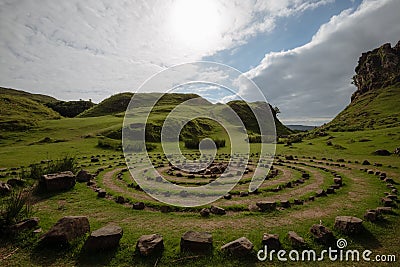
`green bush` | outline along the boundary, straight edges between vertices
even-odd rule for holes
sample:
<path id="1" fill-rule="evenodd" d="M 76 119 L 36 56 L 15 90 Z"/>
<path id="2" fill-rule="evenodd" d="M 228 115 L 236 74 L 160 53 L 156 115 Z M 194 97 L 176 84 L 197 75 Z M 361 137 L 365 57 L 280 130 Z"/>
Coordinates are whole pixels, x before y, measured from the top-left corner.
<path id="1" fill-rule="evenodd" d="M 54 160 L 50 160 L 45 163 L 41 163 L 31 164 L 28 169 L 22 169 L 21 174 L 21 178 L 25 179 L 28 178 L 33 179 L 40 180 L 41 176 L 47 174 L 51 173 L 55 173 L 65 171 L 72 171 L 74 174 L 78 170 L 76 158 L 72 157 L 66 156 L 60 159 Z"/>
<path id="2" fill-rule="evenodd" d="M 20 221 L 29 217 L 32 213 L 32 205 L 31 200 L 32 192 L 33 188 L 29 188 L 22 190 L 13 190 L 9 196 L 0 199 L 0 229 L 14 224 Z"/>

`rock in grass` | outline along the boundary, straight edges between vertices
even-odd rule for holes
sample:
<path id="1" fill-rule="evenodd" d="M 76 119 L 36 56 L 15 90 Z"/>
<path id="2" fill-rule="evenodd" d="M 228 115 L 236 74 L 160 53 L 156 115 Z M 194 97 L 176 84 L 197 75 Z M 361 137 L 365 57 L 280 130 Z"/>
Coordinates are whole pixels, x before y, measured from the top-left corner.
<path id="1" fill-rule="evenodd" d="M 210 212 L 217 215 L 225 215 L 226 213 L 225 209 L 222 208 L 217 206 L 211 206 Z"/>
<path id="2" fill-rule="evenodd" d="M 292 245 L 297 247 L 301 247 L 306 245 L 305 240 L 301 237 L 295 232 L 293 231 L 289 231 L 288 234 L 288 238 Z"/>
<path id="3" fill-rule="evenodd" d="M 11 192 L 12 190 L 12 186 L 9 185 L 9 184 L 2 182 L 0 182 L 0 195 L 5 195 Z"/>
<path id="4" fill-rule="evenodd" d="M 395 205 L 395 202 L 391 199 L 387 197 L 383 197 L 385 198 L 381 198 L 381 203 L 386 207 L 390 207 Z"/>
<path id="5" fill-rule="evenodd" d="M 95 231 L 93 231 L 85 243 L 84 248 L 89 251 L 103 251 L 113 249 L 119 246 L 119 242 L 123 235 L 123 231 L 121 227 L 114 225 L 107 225 Z"/>
<path id="6" fill-rule="evenodd" d="M 101 198 L 105 198 L 106 196 L 106 191 L 102 189 L 99 189 L 97 192 L 97 197 Z"/>
<path id="7" fill-rule="evenodd" d="M 377 207 L 375 210 L 381 214 L 389 214 L 393 212 L 392 208 L 390 207 Z"/>
<path id="8" fill-rule="evenodd" d="M 226 244 L 221 247 L 221 251 L 230 253 L 231 255 L 241 257 L 241 256 L 245 256 L 251 253 L 253 249 L 253 245 L 251 241 L 249 241 L 246 237 L 242 237 L 238 239 L 237 239 Z"/>
<path id="9" fill-rule="evenodd" d="M 327 195 L 325 191 L 326 190 L 321 189 L 319 190 L 317 190 L 316 195 L 316 197 L 320 197 L 327 196 Z"/>
<path id="10" fill-rule="evenodd" d="M 374 155 L 383 156 L 390 156 L 391 154 L 388 150 L 384 149 L 380 149 L 373 152 Z"/>
<path id="11" fill-rule="evenodd" d="M 70 244 L 70 242 L 79 237 L 90 231 L 90 227 L 89 222 L 87 217 L 83 216 L 67 216 L 62 218 L 46 233 L 39 239 L 42 244 L 53 246 L 62 246 Z"/>
<path id="12" fill-rule="evenodd" d="M 152 234 L 150 235 L 142 235 L 137 242 L 136 248 L 140 254 L 140 255 L 145 256 L 149 256 L 155 254 L 159 254 L 163 251 L 164 247 L 163 238 L 161 235 L 157 234 Z"/>
<path id="13" fill-rule="evenodd" d="M 276 202 L 270 201 L 260 201 L 255 204 L 260 208 L 261 211 L 271 211 L 276 209 Z"/>
<path id="14" fill-rule="evenodd" d="M 41 184 L 43 184 L 46 191 L 50 192 L 54 192 L 66 190 L 73 188 L 75 185 L 75 177 L 73 173 L 69 171 L 68 171 L 56 173 L 51 174 L 43 175 L 41 179 Z"/>
<path id="15" fill-rule="evenodd" d="M 88 171 L 84 170 L 80 170 L 76 175 L 76 178 L 77 182 L 89 182 L 92 178 L 93 176 Z"/>
<path id="16" fill-rule="evenodd" d="M 206 208 L 202 208 L 204 209 L 201 209 L 200 214 L 201 217 L 209 217 L 210 215 L 210 209 Z"/>
<path id="17" fill-rule="evenodd" d="M 39 218 L 35 217 L 34 218 L 30 218 L 19 222 L 11 226 L 10 229 L 12 232 L 19 233 L 23 231 L 30 230 L 37 228 L 37 227 L 39 223 Z"/>
<path id="18" fill-rule="evenodd" d="M 145 204 L 142 202 L 137 202 L 133 204 L 132 207 L 134 210 L 143 210 L 145 208 Z"/>
<path id="19" fill-rule="evenodd" d="M 205 232 L 188 231 L 181 237 L 180 246 L 181 251 L 184 252 L 198 253 L 203 254 L 208 253 L 212 251 L 212 245 L 213 241 L 211 233 Z"/>
<path id="20" fill-rule="evenodd" d="M 320 243 L 327 245 L 334 241 L 334 237 L 332 231 L 328 228 L 320 224 L 314 224 L 310 229 L 310 231 L 314 238 Z"/>
<path id="21" fill-rule="evenodd" d="M 361 232 L 363 228 L 362 226 L 362 222 L 363 222 L 360 218 L 349 216 L 337 216 L 335 219 L 335 223 L 334 227 L 340 231 L 346 234 L 355 234 Z"/>
<path id="22" fill-rule="evenodd" d="M 274 250 L 278 250 L 281 248 L 281 244 L 279 240 L 279 235 L 275 234 L 270 234 L 264 233 L 263 236 L 262 240 L 262 244 L 265 246 L 266 245 L 269 251 Z"/>

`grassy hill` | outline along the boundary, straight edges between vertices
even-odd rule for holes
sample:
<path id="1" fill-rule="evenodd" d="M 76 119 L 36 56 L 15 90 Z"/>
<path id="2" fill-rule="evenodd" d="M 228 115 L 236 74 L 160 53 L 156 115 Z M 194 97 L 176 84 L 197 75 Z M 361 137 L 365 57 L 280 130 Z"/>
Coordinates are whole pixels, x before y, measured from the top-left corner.
<path id="1" fill-rule="evenodd" d="M 37 102 L 45 104 L 45 103 L 56 102 L 57 100 L 56 98 L 46 95 L 39 94 L 35 94 L 27 92 L 20 90 L 13 89 L 0 87 L 0 95 L 7 95 L 16 96 L 25 97 L 29 99 L 33 100 Z"/>
<path id="2" fill-rule="evenodd" d="M 330 122 L 321 128 L 325 130 L 336 131 L 356 131 L 370 129 L 375 129 L 388 128 L 400 126 L 400 83 L 384 88 L 371 90 L 358 97 L 341 112 Z"/>
<path id="3" fill-rule="evenodd" d="M 59 114 L 49 108 L 45 106 L 41 103 L 33 100 L 27 97 L 21 96 L 24 94 L 18 95 L 0 94 L 0 129 L 4 131 L 19 131 L 28 129 L 36 125 L 37 122 L 41 120 L 56 119 L 60 118 Z M 46 99 L 45 97 L 42 99 Z"/>

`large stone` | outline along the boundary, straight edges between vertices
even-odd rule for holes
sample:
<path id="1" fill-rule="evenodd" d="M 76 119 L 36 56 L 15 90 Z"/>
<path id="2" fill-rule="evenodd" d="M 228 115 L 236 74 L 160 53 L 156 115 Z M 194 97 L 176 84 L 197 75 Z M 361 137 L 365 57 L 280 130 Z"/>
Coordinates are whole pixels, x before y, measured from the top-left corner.
<path id="1" fill-rule="evenodd" d="M 92 178 L 93 176 L 88 171 L 84 170 L 81 170 L 77 173 L 76 178 L 77 182 L 89 182 Z"/>
<path id="2" fill-rule="evenodd" d="M 234 256 L 245 256 L 251 253 L 253 249 L 253 245 L 251 241 L 249 241 L 246 237 L 242 237 L 238 239 L 237 239 L 226 244 L 221 247 L 221 251 L 227 252 L 233 255 Z"/>
<path id="3" fill-rule="evenodd" d="M 268 201 L 260 201 L 255 204 L 260 208 L 261 211 L 271 211 L 276 209 L 276 202 Z"/>
<path id="4" fill-rule="evenodd" d="M 34 229 L 38 227 L 39 219 L 40 218 L 35 217 L 34 218 L 30 218 L 19 222 L 11 226 L 10 229 L 13 233 L 14 232 L 18 233 L 23 231 L 30 230 Z"/>
<path id="5" fill-rule="evenodd" d="M 364 215 L 365 220 L 372 222 L 374 222 L 380 219 L 380 212 L 376 210 L 368 210 Z"/>
<path id="6" fill-rule="evenodd" d="M 312 234 L 317 241 L 321 243 L 326 245 L 331 243 L 334 239 L 334 237 L 332 231 L 326 227 L 320 224 L 314 224 L 310 229 L 311 234 Z"/>
<path id="7" fill-rule="evenodd" d="M 159 254 L 163 251 L 164 247 L 163 238 L 161 235 L 157 234 L 152 234 L 150 235 L 142 235 L 137 242 L 136 248 L 140 254 L 140 255 L 145 256 L 149 256 L 155 254 Z"/>
<path id="8" fill-rule="evenodd" d="M 262 240 L 262 244 L 265 246 L 266 245 L 268 249 L 268 251 L 274 250 L 278 250 L 281 248 L 281 244 L 279 240 L 279 235 L 275 234 L 270 234 L 264 233 L 263 236 Z"/>
<path id="9" fill-rule="evenodd" d="M 121 227 L 114 225 L 107 225 L 95 231 L 93 231 L 87 240 L 84 247 L 86 250 L 93 251 L 101 251 L 113 249 L 119 246 L 119 242 L 123 235 L 123 231 Z"/>
<path id="10" fill-rule="evenodd" d="M 46 233 L 41 237 L 41 243 L 46 244 L 53 246 L 60 246 L 67 245 L 76 238 L 81 236 L 90 231 L 90 227 L 89 222 L 87 217 L 83 216 L 67 216 L 62 218 Z"/>
<path id="11" fill-rule="evenodd" d="M 289 231 L 288 234 L 288 238 L 292 245 L 298 247 L 305 246 L 305 240 L 301 237 L 295 232 L 293 231 Z"/>
<path id="12" fill-rule="evenodd" d="M 69 171 L 64 171 L 66 172 L 62 172 L 44 175 L 42 177 L 42 182 L 45 188 L 48 192 L 54 192 L 66 190 L 71 189 L 75 184 L 75 177 L 73 173 Z"/>
<path id="13" fill-rule="evenodd" d="M 218 215 L 225 215 L 226 213 L 225 209 L 222 208 L 217 206 L 211 206 L 210 211 L 212 213 Z"/>
<path id="14" fill-rule="evenodd" d="M 348 216 L 337 216 L 335 219 L 335 223 L 334 227 L 340 231 L 346 234 L 355 234 L 361 232 L 363 228 L 362 225 L 362 219 L 356 217 Z"/>
<path id="15" fill-rule="evenodd" d="M 198 253 L 202 254 L 211 252 L 212 250 L 212 244 L 213 240 L 211 234 L 207 232 L 188 231 L 181 237 L 180 246 L 181 251 L 184 252 Z"/>

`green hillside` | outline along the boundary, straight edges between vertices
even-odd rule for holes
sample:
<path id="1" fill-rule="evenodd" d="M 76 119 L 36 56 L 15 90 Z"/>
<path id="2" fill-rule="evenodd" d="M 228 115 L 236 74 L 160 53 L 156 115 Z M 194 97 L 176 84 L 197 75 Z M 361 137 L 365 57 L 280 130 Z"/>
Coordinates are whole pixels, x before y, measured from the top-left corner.
<path id="1" fill-rule="evenodd" d="M 361 95 L 350 104 L 329 123 L 323 126 L 322 129 L 334 131 L 354 131 L 370 129 L 375 129 L 395 127 L 400 126 L 400 83 L 384 88 L 371 90 Z"/>
<path id="2" fill-rule="evenodd" d="M 54 111 L 40 103 L 26 97 L 16 95 L 0 94 L 0 129 L 3 131 L 19 131 L 28 129 L 36 125 L 37 121 L 51 119 L 56 119 L 60 118 L 60 115 Z M 45 97 L 42 99 L 46 99 Z"/>
<path id="3" fill-rule="evenodd" d="M 57 101 L 57 99 L 53 97 L 46 95 L 38 94 L 34 94 L 20 90 L 13 89 L 0 87 L 0 95 L 9 95 L 16 96 L 25 97 L 32 100 L 36 101 L 40 103 L 46 103 L 53 102 Z"/>

